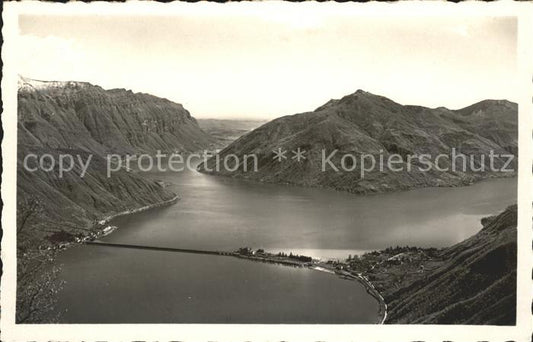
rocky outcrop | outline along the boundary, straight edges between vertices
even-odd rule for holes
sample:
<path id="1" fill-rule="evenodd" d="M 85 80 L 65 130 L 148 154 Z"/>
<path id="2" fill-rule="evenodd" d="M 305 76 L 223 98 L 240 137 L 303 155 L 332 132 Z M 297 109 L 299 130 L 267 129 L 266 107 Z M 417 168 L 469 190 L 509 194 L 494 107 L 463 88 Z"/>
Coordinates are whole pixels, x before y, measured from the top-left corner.
<path id="1" fill-rule="evenodd" d="M 468 239 L 451 247 L 441 250 L 436 259 L 425 264 L 438 263 L 439 267 L 432 271 L 423 273 L 412 283 L 389 293 L 385 297 L 389 309 L 386 323 L 443 324 L 473 324 L 514 325 L 516 317 L 517 216 L 517 208 L 515 204 L 500 214 L 483 220 L 484 227 L 480 232 Z"/>
<path id="2" fill-rule="evenodd" d="M 358 193 L 382 192 L 430 186 L 452 186 L 468 184 L 485 177 L 509 175 L 514 173 L 491 172 L 488 155 L 492 151 L 495 155 L 516 154 L 518 145 L 517 130 L 517 105 L 507 101 L 484 101 L 466 108 L 454 111 L 442 107 L 435 109 L 418 106 L 404 106 L 384 97 L 359 90 L 339 100 L 332 100 L 314 111 L 278 118 L 256 129 L 237 140 L 222 151 L 218 156 L 223 160 L 227 155 L 234 154 L 244 160 L 243 155 L 257 154 L 258 162 L 258 172 L 244 171 L 243 166 L 235 171 L 221 170 L 211 172 L 220 175 L 242 178 L 265 182 L 282 183 L 333 188 Z M 463 173 L 461 160 L 455 170 L 451 170 L 451 164 L 448 159 L 440 159 L 439 168 L 449 168 L 448 172 L 436 170 L 434 158 L 429 160 L 432 164 L 431 171 L 419 171 L 427 168 L 415 159 L 411 171 L 407 169 L 407 155 L 429 154 L 433 158 L 440 154 L 450 155 L 453 148 L 459 153 L 475 157 L 474 167 L 479 168 L 481 164 L 481 155 L 486 155 L 484 172 L 472 172 L 469 166 Z M 361 176 L 360 154 L 372 154 L 378 164 L 381 154 L 386 162 L 390 155 L 397 154 L 403 158 L 403 171 L 394 171 L 385 163 L 383 169 L 377 167 Z M 291 151 L 306 150 L 306 159 L 300 162 L 291 160 Z M 323 150 L 327 158 L 334 150 L 338 151 L 330 160 L 339 170 L 327 166 L 323 171 Z M 274 159 L 277 148 L 287 151 L 287 160 L 280 162 Z M 199 169 L 205 172 L 215 169 L 216 159 L 212 158 Z M 494 167 L 499 170 L 505 163 L 507 158 L 495 158 Z M 345 160 L 345 168 L 340 168 L 342 156 L 348 154 L 356 156 Z M 508 167 L 516 169 L 516 159 Z"/>

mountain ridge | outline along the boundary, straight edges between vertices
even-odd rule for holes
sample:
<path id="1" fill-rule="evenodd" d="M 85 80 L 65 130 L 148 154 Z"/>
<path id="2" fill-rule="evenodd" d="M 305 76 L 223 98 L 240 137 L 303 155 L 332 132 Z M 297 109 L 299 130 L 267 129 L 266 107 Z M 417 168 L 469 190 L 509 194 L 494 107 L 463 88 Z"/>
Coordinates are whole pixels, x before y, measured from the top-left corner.
<path id="1" fill-rule="evenodd" d="M 134 93 L 130 90 L 118 89 L 105 90 L 99 86 L 84 82 L 73 82 L 38 81 L 21 78 L 19 82 L 18 104 L 20 137 L 19 143 L 25 145 L 74 148 L 97 153 L 101 155 L 109 153 L 127 154 L 136 152 L 153 154 L 158 150 L 165 152 L 192 152 L 206 148 L 214 142 L 213 138 L 201 130 L 196 121 L 182 105 L 146 93 Z"/>
<path id="2" fill-rule="evenodd" d="M 359 193 L 383 192 L 431 186 L 456 186 L 469 184 L 484 177 L 507 176 L 496 172 L 435 172 L 434 168 L 428 172 L 392 172 L 388 168 L 381 172 L 369 172 L 365 178 L 356 176 L 361 167 L 357 167 L 354 172 L 320 172 L 321 151 L 329 152 L 336 150 L 342 155 L 349 153 L 357 155 L 364 153 L 389 156 L 396 153 L 402 156 L 428 154 L 435 156 L 439 154 L 449 154 L 453 148 L 466 155 L 478 156 L 492 151 L 498 155 L 511 154 L 516 156 L 518 147 L 517 126 L 517 105 L 508 101 L 480 102 L 457 111 L 399 104 L 385 97 L 359 90 L 338 100 L 331 100 L 313 111 L 284 116 L 270 121 L 235 141 L 220 152 L 220 159 L 232 153 L 240 157 L 246 154 L 255 154 L 258 158 L 258 172 L 251 172 L 222 170 L 213 174 L 266 182 L 324 187 Z M 307 158 L 302 163 L 274 162 L 274 151 L 279 148 L 289 151 L 300 149 L 307 152 Z M 215 158 L 211 158 L 206 165 L 200 165 L 200 171 L 205 172 L 214 167 Z M 495 166 L 499 167 L 505 164 L 504 158 L 495 158 Z M 339 165 L 341 157 L 334 157 L 333 162 Z M 484 167 L 489 166 L 485 160 Z M 482 165 L 480 160 L 476 166 Z M 515 161 L 511 166 L 517 166 Z"/>
<path id="3" fill-rule="evenodd" d="M 167 202 L 177 196 L 154 180 L 147 179 L 125 169 L 120 169 L 108 177 L 106 156 L 111 153 L 120 155 L 143 153 L 153 154 L 159 150 L 163 152 L 192 152 L 208 147 L 215 140 L 201 130 L 196 121 L 182 105 L 149 94 L 137 93 L 123 89 L 105 90 L 101 87 L 87 82 L 65 81 L 42 81 L 19 77 L 18 110 L 17 217 L 23 216 L 33 207 L 27 203 L 39 203 L 39 209 L 30 214 L 31 220 L 25 221 L 24 234 L 19 237 L 19 242 L 27 246 L 50 242 L 50 236 L 61 236 L 70 239 L 74 236 L 90 234 L 95 229 L 95 222 L 106 216 L 133 209 Z M 24 168 L 23 161 L 28 154 L 42 155 L 49 154 L 57 161 L 60 154 L 80 156 L 85 160 L 92 158 L 86 174 L 82 177 L 83 171 L 78 164 L 63 176 L 59 176 L 58 165 L 45 165 L 50 171 L 38 170 L 33 172 Z M 36 170 L 36 159 L 29 166 Z"/>

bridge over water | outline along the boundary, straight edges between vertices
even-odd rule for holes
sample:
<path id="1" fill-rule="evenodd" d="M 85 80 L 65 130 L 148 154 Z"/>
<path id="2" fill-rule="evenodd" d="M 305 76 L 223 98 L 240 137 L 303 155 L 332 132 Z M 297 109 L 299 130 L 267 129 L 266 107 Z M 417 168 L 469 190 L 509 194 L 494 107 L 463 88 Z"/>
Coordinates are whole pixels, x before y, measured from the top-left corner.
<path id="1" fill-rule="evenodd" d="M 161 247 L 141 245 L 126 244 L 105 242 L 97 240 L 93 241 L 86 241 L 85 244 L 90 245 L 102 246 L 123 248 L 138 249 L 150 250 L 172 252 L 189 253 L 200 254 L 219 255 L 234 256 L 237 254 L 233 252 L 221 251 L 202 250 L 190 249 L 176 248 L 168 247 Z"/>

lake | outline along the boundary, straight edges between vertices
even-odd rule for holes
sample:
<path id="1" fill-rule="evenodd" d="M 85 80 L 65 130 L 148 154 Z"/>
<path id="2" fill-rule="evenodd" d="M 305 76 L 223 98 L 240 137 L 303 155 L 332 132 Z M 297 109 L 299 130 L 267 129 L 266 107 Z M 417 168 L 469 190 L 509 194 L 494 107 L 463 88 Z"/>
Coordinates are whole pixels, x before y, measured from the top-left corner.
<path id="1" fill-rule="evenodd" d="M 444 247 L 459 242 L 479 231 L 481 218 L 498 212 L 516 201 L 516 179 L 494 179 L 459 188 L 430 188 L 387 194 L 361 196 L 329 190 L 256 183 L 187 171 L 179 173 L 159 173 L 146 176 L 172 183 L 169 187 L 183 198 L 177 204 L 115 219 L 112 223 L 120 228 L 103 239 L 107 242 L 126 243 L 178 248 L 233 251 L 240 247 L 263 248 L 268 251 L 284 251 L 324 258 L 345 258 L 350 254 L 399 245 Z M 374 323 L 377 319 L 378 304 L 358 282 L 345 280 L 333 275 L 313 270 L 253 262 L 232 257 L 125 249 L 97 246 L 82 246 L 69 249 L 60 255 L 59 262 L 64 265 L 61 276 L 67 283 L 60 295 L 59 308 L 66 311 L 61 320 L 70 323 Z"/>

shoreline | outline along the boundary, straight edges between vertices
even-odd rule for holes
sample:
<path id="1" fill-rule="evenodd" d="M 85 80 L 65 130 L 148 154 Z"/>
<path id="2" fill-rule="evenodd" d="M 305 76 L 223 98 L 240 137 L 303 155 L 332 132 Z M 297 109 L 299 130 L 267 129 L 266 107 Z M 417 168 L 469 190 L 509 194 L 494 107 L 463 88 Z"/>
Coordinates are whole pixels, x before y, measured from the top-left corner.
<path id="1" fill-rule="evenodd" d="M 82 238 L 77 238 L 73 241 L 60 243 L 55 246 L 57 247 L 49 247 L 49 249 L 54 249 L 63 250 L 74 246 L 75 245 L 81 245 L 89 241 L 93 241 L 99 238 L 110 234 L 119 227 L 109 225 L 110 221 L 118 217 L 143 212 L 148 210 L 170 205 L 177 203 L 182 198 L 178 195 L 176 195 L 168 200 L 163 201 L 135 208 L 126 210 L 106 216 L 99 220 L 89 228 L 89 234 Z"/>
<path id="2" fill-rule="evenodd" d="M 325 185 L 312 185 L 287 182 L 265 181 L 257 179 L 253 179 L 240 177 L 236 177 L 230 174 L 223 174 L 212 171 L 208 171 L 197 169 L 198 172 L 208 176 L 223 177 L 235 180 L 247 182 L 254 184 L 273 185 L 292 187 L 297 187 L 315 189 L 351 194 L 357 196 L 373 196 L 413 191 L 427 189 L 432 189 L 461 188 L 473 186 L 482 182 L 498 179 L 507 179 L 514 178 L 518 179 L 518 172 L 497 174 L 489 174 L 482 177 L 472 179 L 468 182 L 459 182 L 455 184 L 434 185 L 420 186 L 409 186 L 396 188 L 392 188 L 384 190 L 368 191 L 360 191 L 343 188 L 332 187 Z"/>
<path id="3" fill-rule="evenodd" d="M 125 210 L 121 212 L 104 217 L 102 220 L 98 221 L 98 225 L 106 224 L 113 219 L 118 217 L 137 213 L 156 208 L 176 203 L 182 198 L 178 195 L 175 195 L 174 197 L 168 200 L 152 204 L 137 208 Z"/>
<path id="4" fill-rule="evenodd" d="M 302 262 L 283 259 L 280 259 L 273 255 L 267 255 L 260 257 L 255 256 L 243 255 L 237 253 L 227 254 L 242 259 L 246 259 L 251 261 L 271 263 L 277 264 L 283 266 L 288 266 L 305 268 L 334 275 L 344 279 L 358 281 L 365 289 L 368 294 L 375 298 L 379 305 L 378 314 L 379 320 L 377 324 L 385 324 L 388 307 L 382 295 L 375 287 L 366 276 L 359 273 L 355 274 L 333 268 L 322 261 Z"/>
<path id="5" fill-rule="evenodd" d="M 78 242 L 82 243 L 90 240 L 94 240 L 98 238 L 112 233 L 112 231 L 108 233 L 104 232 L 107 227 L 114 227 L 107 225 L 110 221 L 118 217 L 134 214 L 161 207 L 174 204 L 178 202 L 182 198 L 178 195 L 175 195 L 174 197 L 168 200 L 140 207 L 133 209 L 129 209 L 113 214 L 106 216 L 102 219 L 97 222 L 93 227 L 97 229 L 96 236 L 87 237 Z M 117 226 L 113 231 L 118 228 Z"/>
<path id="6" fill-rule="evenodd" d="M 344 279 L 357 281 L 365 287 L 366 292 L 377 300 L 379 308 L 378 312 L 378 316 L 382 316 L 378 324 L 383 325 L 386 320 L 388 307 L 382 295 L 368 279 L 368 278 L 360 274 L 354 274 L 343 271 L 335 271 L 319 266 L 315 267 L 310 268 L 312 269 L 327 273 L 334 274 Z"/>
<path id="7" fill-rule="evenodd" d="M 378 303 L 378 311 L 377 313 L 378 319 L 375 324 L 384 324 L 387 317 L 387 305 L 382 295 L 369 280 L 368 278 L 359 273 L 354 274 L 346 271 L 337 269 L 329 264 L 319 260 L 304 256 L 296 255 L 286 256 L 288 255 L 273 254 L 262 251 L 257 254 L 248 248 L 242 248 L 237 251 L 202 250 L 167 247 L 161 247 L 145 245 L 117 243 L 90 240 L 81 243 L 91 246 L 138 249 L 145 250 L 152 250 L 164 252 L 203 254 L 219 256 L 228 256 L 255 262 L 259 262 L 300 268 L 304 268 L 338 276 L 340 278 L 359 282 L 365 289 L 367 294 L 373 297 Z"/>
<path id="8" fill-rule="evenodd" d="M 382 295 L 368 279 L 367 277 L 360 274 L 358 274 L 357 277 L 360 282 L 363 283 L 366 288 L 367 292 L 375 298 L 377 299 L 380 308 L 378 313 L 382 315 L 382 320 L 378 323 L 381 325 L 385 324 L 388 312 L 388 307 Z"/>

